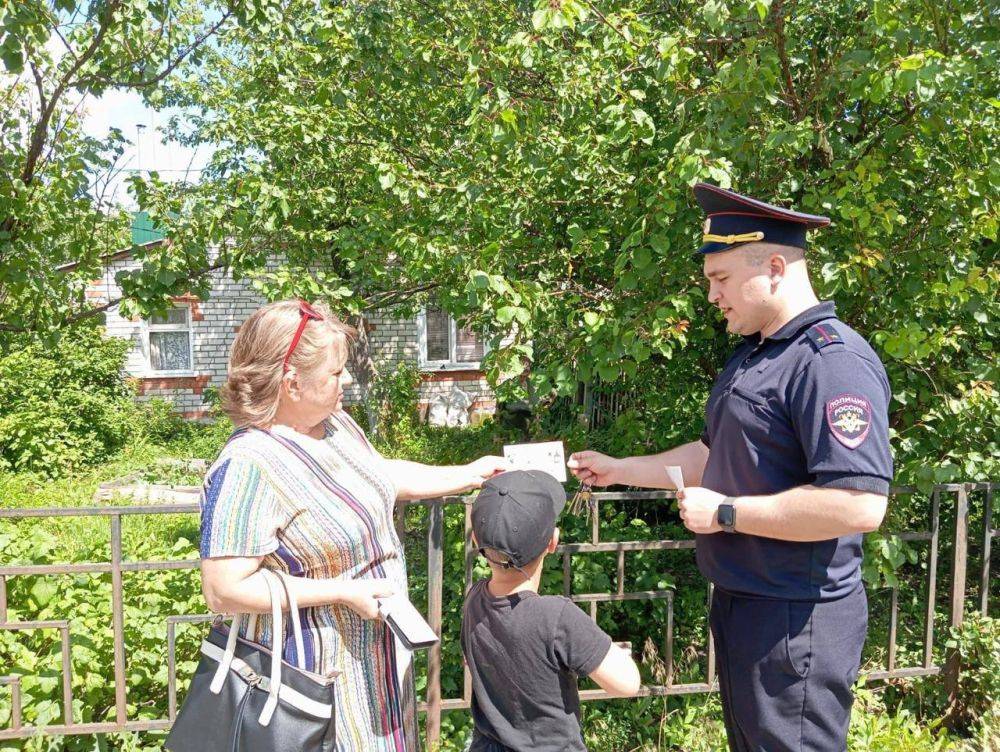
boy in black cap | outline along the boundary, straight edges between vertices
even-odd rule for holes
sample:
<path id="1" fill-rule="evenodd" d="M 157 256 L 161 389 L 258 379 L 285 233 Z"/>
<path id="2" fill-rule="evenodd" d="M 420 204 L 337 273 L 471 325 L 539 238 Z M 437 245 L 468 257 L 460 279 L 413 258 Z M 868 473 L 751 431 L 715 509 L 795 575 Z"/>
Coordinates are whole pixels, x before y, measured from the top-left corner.
<path id="1" fill-rule="evenodd" d="M 472 712 L 475 728 L 470 752 L 557 752 L 586 751 L 581 732 L 577 677 L 585 674 L 613 696 L 636 695 L 640 686 L 639 671 L 628 652 L 612 643 L 610 637 L 567 597 L 537 595 L 545 555 L 556 550 L 559 534 L 556 522 L 566 502 L 565 490 L 553 476 L 540 471 L 511 471 L 486 481 L 472 509 L 474 543 L 490 564 L 492 577 L 473 584 L 464 605 L 461 642 L 473 683 Z"/>

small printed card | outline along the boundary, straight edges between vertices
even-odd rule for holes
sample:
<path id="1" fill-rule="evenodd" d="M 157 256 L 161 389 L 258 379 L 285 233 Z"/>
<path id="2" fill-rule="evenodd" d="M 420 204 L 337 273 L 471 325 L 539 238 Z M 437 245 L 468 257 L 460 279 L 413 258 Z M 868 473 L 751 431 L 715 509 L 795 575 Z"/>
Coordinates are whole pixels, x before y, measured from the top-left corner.
<path id="1" fill-rule="evenodd" d="M 668 477 L 678 491 L 684 491 L 684 483 L 682 469 L 680 466 L 665 466 Z"/>
<path id="2" fill-rule="evenodd" d="M 566 463 L 564 447 L 562 441 L 504 445 L 504 457 L 511 461 L 512 469 L 519 470 L 540 470 L 548 473 L 564 484 L 567 480 Z"/>

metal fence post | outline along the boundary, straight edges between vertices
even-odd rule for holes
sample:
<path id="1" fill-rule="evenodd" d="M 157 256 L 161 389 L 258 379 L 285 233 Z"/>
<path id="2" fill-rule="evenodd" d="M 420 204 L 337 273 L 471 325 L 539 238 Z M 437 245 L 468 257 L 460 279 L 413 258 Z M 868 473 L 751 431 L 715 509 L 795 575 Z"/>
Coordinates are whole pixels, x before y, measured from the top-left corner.
<path id="1" fill-rule="evenodd" d="M 997 532 L 992 525 L 992 511 L 994 490 L 992 485 L 987 489 L 984 512 L 984 533 L 982 562 L 980 582 L 980 609 L 983 616 L 988 616 L 991 558 L 992 539 Z"/>
<path id="2" fill-rule="evenodd" d="M 113 655 L 115 682 L 115 720 L 118 725 L 125 725 L 127 718 L 126 693 L 126 673 L 124 639 L 124 620 L 122 566 L 122 518 L 120 514 L 116 514 L 111 517 L 111 564 L 112 586 L 112 625 L 114 646 Z"/>
<path id="3" fill-rule="evenodd" d="M 952 575 L 951 610 L 949 625 L 953 628 L 960 627 L 963 622 L 968 553 L 968 534 L 969 512 L 967 485 L 963 484 L 958 488 L 956 512 Z M 957 648 L 948 648 L 944 673 L 945 689 L 951 701 L 957 696 L 961 664 L 961 657 Z"/>
<path id="4" fill-rule="evenodd" d="M 428 623 L 440 639 L 428 650 L 427 687 L 426 740 L 428 749 L 433 750 L 437 749 L 440 742 L 442 701 L 441 694 L 441 654 L 443 574 L 443 500 L 435 499 L 429 505 L 428 550 L 428 568 L 427 572 L 428 594 Z"/>

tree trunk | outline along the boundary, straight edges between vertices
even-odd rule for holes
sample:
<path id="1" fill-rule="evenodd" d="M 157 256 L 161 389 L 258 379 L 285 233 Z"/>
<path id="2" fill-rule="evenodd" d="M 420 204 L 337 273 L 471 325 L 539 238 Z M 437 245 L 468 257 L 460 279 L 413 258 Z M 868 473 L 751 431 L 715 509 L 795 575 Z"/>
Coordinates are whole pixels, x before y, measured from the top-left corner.
<path id="1" fill-rule="evenodd" d="M 355 316 L 350 317 L 349 322 L 358 332 L 356 341 L 352 349 L 348 367 L 354 379 L 360 394 L 361 403 L 365 410 L 368 426 L 368 430 L 372 437 L 377 437 L 378 429 L 378 406 L 373 403 L 371 396 L 371 388 L 377 376 L 377 369 L 371 355 L 371 345 L 368 333 L 370 324 L 363 312 Z"/>

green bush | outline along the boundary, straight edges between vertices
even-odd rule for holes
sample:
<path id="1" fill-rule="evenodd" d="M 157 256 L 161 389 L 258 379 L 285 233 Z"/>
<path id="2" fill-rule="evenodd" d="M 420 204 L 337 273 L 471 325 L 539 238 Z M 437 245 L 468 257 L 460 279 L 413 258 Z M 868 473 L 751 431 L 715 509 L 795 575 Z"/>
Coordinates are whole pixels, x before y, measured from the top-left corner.
<path id="1" fill-rule="evenodd" d="M 922 718 L 909 709 L 899 708 L 892 710 L 887 708 L 879 694 L 863 687 L 856 690 L 847 748 L 853 752 L 957 752 L 958 748 L 942 727 L 941 721 Z"/>
<path id="2" fill-rule="evenodd" d="M 946 693 L 941 677 L 925 677 L 911 684 L 903 694 L 904 700 L 927 714 L 947 716 L 949 725 L 966 733 L 974 733 L 977 728 L 990 727 L 998 729 L 997 705 L 1000 700 L 1000 620 L 974 612 L 967 616 L 961 627 L 953 628 L 945 644 L 947 648 L 957 649 L 961 662 L 958 691 L 952 702 Z"/>
<path id="3" fill-rule="evenodd" d="M 222 414 L 217 414 L 212 421 L 207 424 L 188 421 L 182 421 L 181 428 L 178 432 L 171 436 L 165 445 L 172 455 L 185 458 L 197 458 L 211 460 L 215 459 L 235 428 L 228 417 Z"/>
<path id="4" fill-rule="evenodd" d="M 105 575 L 83 574 L 59 577 L 17 577 L 9 580 L 10 621 L 68 619 L 70 623 L 74 721 L 99 722 L 113 719 L 115 698 L 110 668 L 113 664 L 113 639 L 110 627 L 111 579 Z M 125 641 L 128 659 L 129 718 L 163 717 L 167 708 L 166 615 L 205 612 L 197 569 L 131 573 L 124 577 Z M 50 630 L 14 632 L 0 630 L 0 663 L 6 674 L 20 675 L 26 725 L 58 724 L 62 720 L 60 643 Z M 74 548 L 73 561 L 106 561 L 110 552 L 107 519 L 90 518 L 57 523 L 25 520 L 0 525 L 0 561 L 43 564 L 64 563 L 68 546 Z M 126 519 L 123 524 L 123 546 L 130 557 L 178 559 L 197 558 L 198 518 L 187 516 Z M 73 736 L 48 740 L 49 746 L 32 746 L 42 741 L 0 742 L 0 751 L 62 749 L 68 752 L 115 749 L 141 749 L 124 743 L 109 746 L 105 736 Z M 182 697 L 196 664 L 201 627 L 183 625 L 177 632 L 178 682 Z M 0 696 L 0 729 L 9 726 L 11 712 L 9 695 Z"/>
<path id="5" fill-rule="evenodd" d="M 961 668 L 956 702 L 950 713 L 952 721 L 964 728 L 970 728 L 984 721 L 990 713 L 997 713 L 997 703 L 1000 699 L 1000 619 L 991 618 L 974 611 L 959 628 L 954 628 L 946 646 L 958 648 L 961 659 Z"/>
<path id="6" fill-rule="evenodd" d="M 419 422 L 418 403 L 418 389 L 420 381 L 420 373 L 416 366 L 403 362 L 377 374 L 369 389 L 365 405 L 361 408 L 367 413 L 359 423 L 370 428 L 372 437 L 384 442 L 397 443 L 406 439 L 412 432 Z"/>
<path id="7" fill-rule="evenodd" d="M 0 358 L 0 463 L 7 468 L 35 471 L 50 476 L 58 475 L 68 469 L 99 461 L 109 456 L 124 445 L 136 427 L 133 393 L 124 376 L 123 365 L 130 343 L 120 339 L 105 339 L 98 327 L 81 327 L 65 334 L 54 347 L 32 342 Z"/>
<path id="8" fill-rule="evenodd" d="M 971 738 L 962 742 L 960 748 L 961 752 L 1000 752 L 1000 705 L 994 700 L 994 705 L 980 721 Z"/>
<path id="9" fill-rule="evenodd" d="M 139 432 L 154 443 L 163 444 L 175 439 L 187 433 L 186 428 L 188 423 L 175 409 L 171 403 L 161 398 L 154 398 L 149 401 L 137 404 L 134 423 Z"/>

